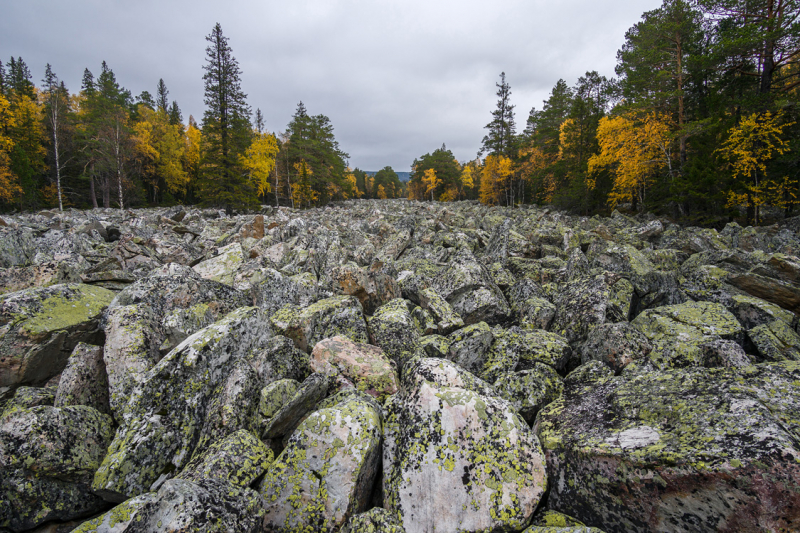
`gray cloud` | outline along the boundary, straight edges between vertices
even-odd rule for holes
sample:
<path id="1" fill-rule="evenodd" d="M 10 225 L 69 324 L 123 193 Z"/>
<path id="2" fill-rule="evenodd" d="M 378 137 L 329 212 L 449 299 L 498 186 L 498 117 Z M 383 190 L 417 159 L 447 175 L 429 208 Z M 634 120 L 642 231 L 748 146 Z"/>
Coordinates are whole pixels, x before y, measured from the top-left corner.
<path id="1" fill-rule="evenodd" d="M 389 164 L 398 171 L 408 170 L 414 158 L 446 144 L 461 161 L 475 157 L 496 99 L 494 85 L 501 71 L 506 71 L 520 128 L 532 106 L 539 108 L 559 77 L 572 84 L 588 69 L 611 77 L 625 31 L 638 20 L 643 12 L 661 5 L 657 0 L 511 0 L 479 1 L 297 0 L 290 2 L 240 0 L 224 2 L 199 0 L 125 2 L 108 0 L 29 0 L 6 3 L 0 23 L 0 61 L 12 55 L 23 57 L 39 83 L 48 61 L 72 91 L 78 91 L 85 66 L 97 75 L 105 59 L 121 83 L 135 95 L 146 89 L 152 93 L 162 77 L 185 114 L 200 119 L 204 110 L 202 77 L 207 33 L 219 21 L 242 70 L 243 87 L 253 108 L 261 108 L 270 131 L 284 130 L 300 99 L 312 114 L 329 115 L 342 149 L 349 153 L 351 166 L 374 171 Z"/>

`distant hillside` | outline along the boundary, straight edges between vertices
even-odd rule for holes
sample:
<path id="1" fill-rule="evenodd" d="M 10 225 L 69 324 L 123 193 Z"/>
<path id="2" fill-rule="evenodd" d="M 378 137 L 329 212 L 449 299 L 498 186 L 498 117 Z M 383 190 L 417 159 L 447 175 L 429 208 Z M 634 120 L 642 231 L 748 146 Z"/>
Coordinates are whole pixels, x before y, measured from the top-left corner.
<path id="1" fill-rule="evenodd" d="M 403 182 L 407 182 L 410 180 L 412 173 L 410 172 L 396 172 L 400 181 Z M 372 176 L 373 176 L 378 172 L 376 171 L 364 171 L 367 175 Z"/>

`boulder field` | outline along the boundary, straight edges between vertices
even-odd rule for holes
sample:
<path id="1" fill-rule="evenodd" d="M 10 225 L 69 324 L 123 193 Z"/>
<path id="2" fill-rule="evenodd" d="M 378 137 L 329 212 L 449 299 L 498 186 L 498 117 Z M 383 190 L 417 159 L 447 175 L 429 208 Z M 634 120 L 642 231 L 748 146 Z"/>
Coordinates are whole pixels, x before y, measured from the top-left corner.
<path id="1" fill-rule="evenodd" d="M 649 215 L 580 218 L 545 207 L 498 208 L 471 202 L 444 203 L 372 200 L 343 202 L 308 211 L 265 207 L 257 214 L 227 216 L 223 211 L 185 207 L 132 210 L 49 211 L 0 218 L 0 532 L 181 532 L 506 533 L 799 531 L 800 520 L 800 216 L 769 227 L 741 227 L 732 221 L 721 230 L 680 226 Z"/>

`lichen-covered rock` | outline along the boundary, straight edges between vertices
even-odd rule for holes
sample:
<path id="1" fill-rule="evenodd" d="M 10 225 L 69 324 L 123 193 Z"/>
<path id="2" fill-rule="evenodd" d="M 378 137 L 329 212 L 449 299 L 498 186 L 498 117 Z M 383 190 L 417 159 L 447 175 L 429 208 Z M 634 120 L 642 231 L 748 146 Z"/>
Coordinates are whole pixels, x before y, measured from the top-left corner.
<path id="1" fill-rule="evenodd" d="M 627 365 L 634 361 L 647 356 L 654 349 L 646 336 L 628 322 L 605 324 L 596 327 L 588 334 L 586 342 L 580 347 L 581 361 L 584 364 L 592 360 L 597 360 L 606 364 L 615 374 L 619 374 Z"/>
<path id="2" fill-rule="evenodd" d="M 162 318 L 161 325 L 166 338 L 158 348 L 161 353 L 166 354 L 182 342 L 191 334 L 201 329 L 210 325 L 218 319 L 218 305 L 214 302 L 208 303 L 202 302 L 187 308 L 175 309 Z"/>
<path id="3" fill-rule="evenodd" d="M 721 339 L 715 339 L 701 344 L 702 356 L 702 365 L 709 368 L 720 367 L 742 367 L 751 365 L 753 363 L 739 344 L 731 340 Z"/>
<path id="4" fill-rule="evenodd" d="M 381 402 L 388 396 L 396 393 L 398 389 L 398 381 L 396 373 L 388 358 L 380 348 L 371 345 L 355 343 L 346 338 L 337 336 L 319 341 L 312 351 L 311 367 L 313 371 L 333 375 L 340 373 L 355 385 L 357 389 L 377 398 Z"/>
<path id="5" fill-rule="evenodd" d="M 403 295 L 400 287 L 392 276 L 381 270 L 364 270 L 353 263 L 349 263 L 334 269 L 330 274 L 333 289 L 337 292 L 354 296 L 358 299 L 366 313 L 370 315 L 380 306 Z"/>
<path id="6" fill-rule="evenodd" d="M 372 317 L 368 320 L 370 339 L 371 344 L 378 346 L 394 361 L 401 371 L 407 361 L 420 353 L 419 334 L 404 299 L 397 298 L 377 309 Z"/>
<path id="7" fill-rule="evenodd" d="M 796 439 L 800 409 L 800 364 L 792 362 L 723 369 L 680 369 L 644 373 L 601 380 L 588 387 L 566 386 L 562 397 L 540 411 L 536 429 L 546 453 L 548 473 L 552 480 L 548 505 L 608 531 L 721 531 L 792 530 L 800 520 L 800 454 Z"/>
<path id="8" fill-rule="evenodd" d="M 76 256 L 76 262 L 55 260 L 23 267 L 0 268 L 0 294 L 15 292 L 30 288 L 51 286 L 55 284 L 78 283 L 82 281 L 82 274 L 86 268 L 86 260 L 81 256 Z"/>
<path id="9" fill-rule="evenodd" d="M 425 336 L 427 335 L 438 334 L 439 328 L 433 317 L 429 311 L 420 307 L 416 307 L 411 311 L 411 315 L 417 328 L 419 334 Z"/>
<path id="10" fill-rule="evenodd" d="M 571 517 L 555 511 L 544 511 L 546 512 L 536 514 L 530 527 L 526 529 L 523 533 L 604 533 L 601 529 L 590 527 Z"/>
<path id="11" fill-rule="evenodd" d="M 614 373 L 605 363 L 595 360 L 591 360 L 569 373 L 564 380 L 565 386 L 584 386 L 588 384 L 593 384 L 597 381 L 613 377 Z"/>
<path id="12" fill-rule="evenodd" d="M 771 254 L 767 260 L 746 272 L 736 272 L 731 274 L 728 279 L 729 283 L 749 294 L 766 300 L 795 313 L 800 313 L 800 261 L 797 257 L 780 254 Z"/>
<path id="13" fill-rule="evenodd" d="M 447 335 L 457 329 L 464 327 L 464 323 L 462 319 L 453 309 L 444 298 L 442 298 L 434 289 L 428 288 L 420 292 L 420 303 L 421 307 L 430 313 L 437 325 L 437 332 L 441 335 Z"/>
<path id="14" fill-rule="evenodd" d="M 472 324 L 483 321 L 493 325 L 506 321 L 511 314 L 511 310 L 503 294 L 494 282 L 486 268 L 468 252 L 460 252 L 451 259 L 447 268 L 443 269 L 433 280 L 432 286 L 440 296 L 444 298 L 461 317 L 466 325 Z"/>
<path id="15" fill-rule="evenodd" d="M 618 278 L 604 274 L 592 277 L 580 278 L 562 286 L 553 301 L 557 310 L 550 329 L 566 338 L 570 344 L 576 347 L 585 340 L 592 329 L 609 321 L 618 321 L 613 319 L 609 320 L 609 315 L 614 308 L 611 302 L 612 294 L 611 288 L 616 283 Z"/>
<path id="16" fill-rule="evenodd" d="M 255 533 L 259 531 L 264 513 L 258 493 L 254 489 L 237 487 L 229 483 L 216 480 L 204 480 L 202 484 L 182 479 L 170 479 L 163 484 L 158 491 L 140 495 L 130 499 L 97 518 L 84 523 L 74 531 L 78 533 L 90 533 L 94 532 L 145 533 L 155 531 L 199 531 L 211 533 Z"/>
<path id="17" fill-rule="evenodd" d="M 541 363 L 536 363 L 532 369 L 515 372 L 507 372 L 500 375 L 494 382 L 494 386 L 501 397 L 507 399 L 528 424 L 532 424 L 537 414 L 541 408 L 550 403 L 560 396 L 563 390 L 563 380 L 553 368 Z"/>
<path id="18" fill-rule="evenodd" d="M 425 375 L 436 368 L 428 358 L 409 368 L 402 392 L 393 397 L 388 406 L 384 437 L 383 470 L 384 506 L 398 515 L 407 533 L 431 531 L 519 531 L 527 525 L 546 487 L 546 478 L 541 449 L 537 438 L 506 401 L 477 393 L 465 388 L 443 385 L 427 380 Z"/>
<path id="19" fill-rule="evenodd" d="M 242 429 L 212 444 L 205 451 L 190 462 L 176 478 L 192 481 L 200 485 L 204 484 L 206 480 L 219 480 L 240 488 L 247 488 L 259 477 L 263 474 L 272 462 L 274 457 L 272 451 L 260 440 L 247 430 Z"/>
<path id="20" fill-rule="evenodd" d="M 280 379 L 269 384 L 262 389 L 260 393 L 259 408 L 260 424 L 262 431 L 268 421 L 290 400 L 294 397 L 300 387 L 300 383 L 292 379 Z"/>
<path id="21" fill-rule="evenodd" d="M 138 281 L 120 292 L 109 306 L 106 328 L 104 355 L 110 390 L 110 403 L 115 417 L 119 422 L 127 405 L 134 387 L 141 383 L 144 376 L 161 358 L 163 351 L 175 347 L 188 336 L 216 321 L 235 309 L 247 305 L 248 301 L 244 293 L 215 281 L 201 279 L 197 273 L 183 265 L 169 264 L 151 272 L 149 276 Z"/>
<path id="22" fill-rule="evenodd" d="M 286 448 L 268 469 L 259 489 L 264 501 L 265 516 L 263 525 L 266 531 L 299 531 L 305 529 L 322 532 L 337 531 L 350 517 L 366 510 L 380 462 L 381 444 L 381 413 L 367 401 L 352 399 L 333 407 L 314 412 L 297 429 L 289 440 Z"/>
<path id="23" fill-rule="evenodd" d="M 298 349 L 292 340 L 281 335 L 275 335 L 264 343 L 261 347 L 257 348 L 250 360 L 250 364 L 255 366 L 264 383 L 281 379 L 290 379 L 301 381 L 308 377 L 312 372 L 310 365 L 310 358 L 309 354 Z"/>
<path id="24" fill-rule="evenodd" d="M 312 412 L 316 405 L 327 396 L 331 389 L 333 381 L 332 377 L 319 373 L 314 373 L 304 380 L 293 396 L 281 406 L 279 410 L 267 421 L 262 435 L 264 439 L 278 439 L 291 433 L 308 413 Z"/>
<path id="25" fill-rule="evenodd" d="M 402 525 L 395 514 L 385 509 L 379 507 L 375 507 L 364 513 L 352 516 L 340 533 L 406 533 Z"/>
<path id="26" fill-rule="evenodd" d="M 36 253 L 35 244 L 32 231 L 25 229 L 21 229 L 2 227 L 0 230 L 0 267 L 4 268 L 29 265 Z"/>
<path id="27" fill-rule="evenodd" d="M 438 335 L 429 335 L 420 337 L 420 349 L 429 357 L 446 358 L 452 341 L 449 338 Z"/>
<path id="28" fill-rule="evenodd" d="M 484 322 L 479 322 L 456 331 L 449 336 L 451 343 L 448 352 L 448 358 L 463 368 L 478 376 L 483 370 L 489 348 L 494 340 L 493 330 Z"/>
<path id="29" fill-rule="evenodd" d="M 189 337 L 146 373 L 140 385 L 136 387 L 117 433 L 106 457 L 96 475 L 93 484 L 94 490 L 110 501 L 122 501 L 129 497 L 156 489 L 164 481 L 170 478 L 188 462 L 200 437 L 207 412 L 217 387 L 226 380 L 234 363 L 262 345 L 272 334 L 268 320 L 258 308 L 240 308 L 227 315 L 221 320 Z"/>
<path id="30" fill-rule="evenodd" d="M 108 312 L 106 327 L 106 339 L 103 356 L 108 380 L 110 406 L 117 421 L 121 419 L 134 387 L 142 381 L 147 371 L 153 367 L 160 359 L 159 346 L 159 336 L 154 326 L 155 320 L 150 307 L 144 304 L 115 307 Z"/>
<path id="31" fill-rule="evenodd" d="M 653 349 L 648 357 L 660 368 L 695 366 L 703 366 L 703 352 L 701 346 L 706 342 L 720 338 L 731 340 L 741 344 L 744 337 L 744 330 L 734 316 L 720 304 L 709 302 L 688 302 L 684 304 L 661 307 L 645 311 L 631 323 L 644 334 L 653 345 Z"/>
<path id="32" fill-rule="evenodd" d="M 800 336 L 793 330 L 783 320 L 774 320 L 774 321 L 754 327 L 748 331 L 747 335 L 756 348 L 760 357 L 767 361 L 784 361 L 788 360 L 795 361 L 800 360 Z"/>
<path id="33" fill-rule="evenodd" d="M 100 315 L 114 298 L 114 293 L 105 289 L 82 284 L 61 284 L 43 288 L 29 289 L 0 297 L 0 387 L 20 384 L 43 383 L 63 370 L 71 352 L 78 342 L 92 342 L 97 340 Z"/>
<path id="34" fill-rule="evenodd" d="M 106 504 L 90 490 L 91 479 L 103 458 L 114 433 L 112 418 L 87 406 L 72 406 L 60 408 L 40 406 L 35 408 L 6 411 L 0 422 L 0 478 L 0 527 L 7 527 L 15 531 L 29 529 L 51 520 L 69 520 L 93 514 L 102 509 Z"/>
<path id="35" fill-rule="evenodd" d="M 287 276 L 271 268 L 264 268 L 251 278 L 251 286 L 250 290 L 254 305 L 261 307 L 269 316 L 287 304 L 293 304 L 304 308 L 316 301 L 319 296 L 319 290 L 315 281 L 308 273 L 295 276 Z"/>
<path id="36" fill-rule="evenodd" d="M 63 407 L 71 405 L 87 405 L 103 413 L 110 414 L 108 379 L 105 366 L 102 347 L 79 343 L 73 351 L 61 376 L 54 402 L 54 407 Z"/>
<path id="37" fill-rule="evenodd" d="M 0 417 L 4 417 L 14 411 L 27 409 L 40 406 L 53 406 L 55 399 L 56 389 L 49 387 L 32 387 L 22 386 L 14 390 L 12 397 L 8 399 L 5 405 L 0 404 Z"/>
<path id="38" fill-rule="evenodd" d="M 567 372 L 568 367 L 572 367 L 571 361 L 573 352 L 564 338 L 556 334 L 542 330 L 534 330 L 515 326 L 504 330 L 498 327 L 492 330 L 494 339 L 487 354 L 483 370 L 479 375 L 485 380 L 492 383 L 500 376 L 508 372 L 533 369 L 537 363 L 543 363 L 550 366 L 563 374 Z"/>
<path id="39" fill-rule="evenodd" d="M 538 362 L 551 366 L 563 375 L 571 370 L 574 357 L 574 352 L 565 338 L 559 334 L 542 330 L 526 329 L 511 343 L 518 349 L 519 357 L 516 367 L 517 371 L 531 369 Z"/>
<path id="40" fill-rule="evenodd" d="M 407 371 L 402 380 L 402 390 L 415 390 L 425 382 L 430 382 L 442 387 L 452 387 L 465 389 L 480 395 L 492 397 L 499 397 L 498 393 L 493 386 L 449 360 L 433 358 L 419 358 L 409 362 L 406 369 Z"/>
<path id="41" fill-rule="evenodd" d="M 278 333 L 292 339 L 300 350 L 310 352 L 314 345 L 322 339 L 340 335 L 345 336 L 356 342 L 368 342 L 367 328 L 360 302 L 353 296 L 340 296 L 320 300 L 305 308 L 301 309 L 291 305 L 286 305 L 273 315 L 270 320 Z"/>
<path id="42" fill-rule="evenodd" d="M 203 261 L 193 267 L 194 269 L 202 278 L 220 282 L 232 286 L 234 282 L 235 273 L 242 264 L 244 260 L 244 252 L 240 243 L 236 242 L 219 249 L 217 255 L 209 259 Z"/>
<path id="43" fill-rule="evenodd" d="M 247 359 L 243 358 L 234 362 L 226 378 L 217 388 L 206 410 L 199 439 L 194 449 L 192 457 L 195 458 L 204 453 L 211 445 L 240 430 L 245 430 L 257 433 L 259 428 L 258 398 L 263 385 L 262 379 Z"/>
<path id="44" fill-rule="evenodd" d="M 731 311 L 744 328 L 749 330 L 757 326 L 769 323 L 775 320 L 781 320 L 797 330 L 798 319 L 796 315 L 762 299 L 747 295 L 735 295 L 731 297 L 732 303 Z"/>
<path id="45" fill-rule="evenodd" d="M 549 300 L 539 297 L 532 297 L 519 304 L 517 308 L 519 312 L 521 326 L 537 329 L 549 329 L 556 314 L 556 307 Z"/>

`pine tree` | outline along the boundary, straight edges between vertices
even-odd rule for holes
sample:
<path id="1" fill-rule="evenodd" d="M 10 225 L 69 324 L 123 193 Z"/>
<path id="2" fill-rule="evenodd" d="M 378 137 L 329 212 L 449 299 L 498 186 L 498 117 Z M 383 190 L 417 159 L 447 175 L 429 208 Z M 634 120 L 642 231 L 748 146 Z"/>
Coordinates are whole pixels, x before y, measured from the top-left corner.
<path id="1" fill-rule="evenodd" d="M 515 138 L 516 128 L 514 116 L 514 105 L 510 105 L 510 86 L 506 81 L 505 73 L 501 72 L 501 83 L 497 84 L 498 89 L 497 94 L 498 98 L 497 109 L 492 112 L 492 121 L 484 127 L 490 131 L 482 140 L 482 153 L 487 152 L 494 155 L 503 155 L 513 158 L 515 149 Z"/>
<path id="2" fill-rule="evenodd" d="M 229 214 L 235 209 L 257 207 L 256 192 L 241 166 L 240 158 L 249 145 L 252 134 L 249 121 L 250 109 L 246 102 L 246 97 L 241 88 L 241 71 L 218 22 L 206 39 L 210 43 L 206 50 L 207 63 L 204 67 L 205 101 L 207 108 L 204 114 L 202 127 L 204 144 L 201 185 L 204 204 L 224 206 Z"/>

